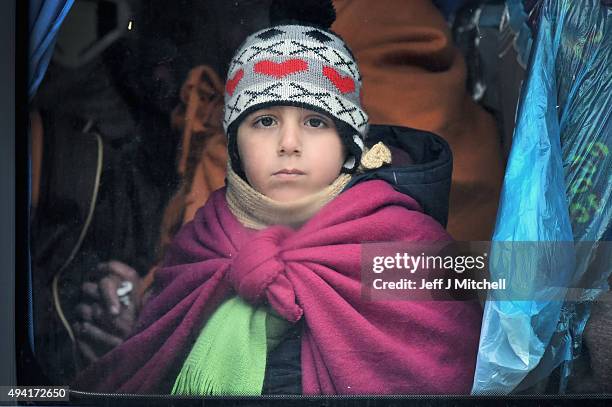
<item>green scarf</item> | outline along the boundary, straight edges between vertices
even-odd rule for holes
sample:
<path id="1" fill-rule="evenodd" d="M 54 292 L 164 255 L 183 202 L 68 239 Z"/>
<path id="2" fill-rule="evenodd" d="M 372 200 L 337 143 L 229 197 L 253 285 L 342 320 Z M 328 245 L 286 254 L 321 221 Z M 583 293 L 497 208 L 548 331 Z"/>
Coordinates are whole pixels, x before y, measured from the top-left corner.
<path id="1" fill-rule="evenodd" d="M 171 394 L 180 395 L 261 395 L 266 365 L 267 353 L 279 343 L 289 326 L 288 322 L 274 315 L 264 306 L 254 307 L 238 297 L 233 297 L 223 303 L 213 314 L 200 333 L 175 382 Z"/>

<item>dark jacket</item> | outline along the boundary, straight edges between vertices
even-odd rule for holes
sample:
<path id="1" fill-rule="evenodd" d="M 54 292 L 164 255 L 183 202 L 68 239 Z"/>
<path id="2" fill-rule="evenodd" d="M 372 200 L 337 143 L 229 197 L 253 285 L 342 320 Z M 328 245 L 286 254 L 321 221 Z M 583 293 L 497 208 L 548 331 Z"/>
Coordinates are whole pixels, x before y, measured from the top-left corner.
<path id="1" fill-rule="evenodd" d="M 439 222 L 442 226 L 446 226 L 448 218 L 449 198 L 452 170 L 452 154 L 449 146 L 445 140 L 433 133 L 399 126 L 372 125 L 369 132 L 366 143 L 369 147 L 381 141 L 392 150 L 392 165 L 384 167 L 355 176 L 346 188 L 350 188 L 360 182 L 368 180 L 380 179 L 388 182 L 398 191 L 410 196 L 420 204 L 424 212 Z"/>

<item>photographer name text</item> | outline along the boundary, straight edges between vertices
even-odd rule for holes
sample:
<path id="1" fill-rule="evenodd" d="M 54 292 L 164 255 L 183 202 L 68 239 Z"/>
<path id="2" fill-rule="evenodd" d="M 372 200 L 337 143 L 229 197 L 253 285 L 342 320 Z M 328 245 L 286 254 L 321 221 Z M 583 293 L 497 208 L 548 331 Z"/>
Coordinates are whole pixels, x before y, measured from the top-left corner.
<path id="1" fill-rule="evenodd" d="M 374 289 L 379 290 L 469 290 L 506 290 L 506 279 L 502 278 L 494 281 L 490 281 L 486 279 L 481 280 L 448 278 L 447 279 L 441 278 L 429 280 L 423 278 L 419 281 L 403 278 L 398 281 L 386 281 L 380 279 L 374 279 L 372 285 Z"/>

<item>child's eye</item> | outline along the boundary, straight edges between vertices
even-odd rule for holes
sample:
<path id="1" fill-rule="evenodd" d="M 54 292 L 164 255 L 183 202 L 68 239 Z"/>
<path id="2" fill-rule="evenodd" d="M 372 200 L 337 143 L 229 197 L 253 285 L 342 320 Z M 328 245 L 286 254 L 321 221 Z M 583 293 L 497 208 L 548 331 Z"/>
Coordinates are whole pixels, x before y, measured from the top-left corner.
<path id="1" fill-rule="evenodd" d="M 306 125 L 310 127 L 318 128 L 322 128 L 327 127 L 327 123 L 323 120 L 319 118 L 313 117 L 315 118 L 310 118 L 306 121 Z"/>
<path id="2" fill-rule="evenodd" d="M 254 124 L 259 127 L 268 127 L 273 126 L 275 123 L 275 119 L 269 116 L 264 116 L 259 118 L 254 122 Z"/>

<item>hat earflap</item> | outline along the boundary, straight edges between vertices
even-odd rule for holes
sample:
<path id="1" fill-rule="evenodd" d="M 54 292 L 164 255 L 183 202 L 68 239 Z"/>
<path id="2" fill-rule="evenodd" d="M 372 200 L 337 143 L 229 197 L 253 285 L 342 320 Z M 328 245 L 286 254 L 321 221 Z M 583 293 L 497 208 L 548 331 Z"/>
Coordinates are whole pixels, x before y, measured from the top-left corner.
<path id="1" fill-rule="evenodd" d="M 362 139 L 359 134 L 353 134 L 347 137 L 342 134 L 343 142 L 346 148 L 347 152 L 347 157 L 344 163 L 342 168 L 342 172 L 345 173 L 352 174 L 358 169 L 364 149 L 364 144 Z"/>

